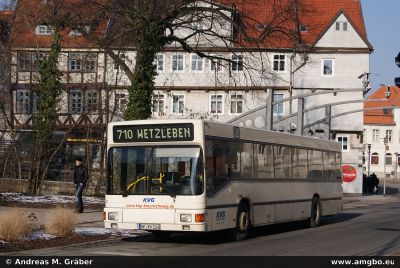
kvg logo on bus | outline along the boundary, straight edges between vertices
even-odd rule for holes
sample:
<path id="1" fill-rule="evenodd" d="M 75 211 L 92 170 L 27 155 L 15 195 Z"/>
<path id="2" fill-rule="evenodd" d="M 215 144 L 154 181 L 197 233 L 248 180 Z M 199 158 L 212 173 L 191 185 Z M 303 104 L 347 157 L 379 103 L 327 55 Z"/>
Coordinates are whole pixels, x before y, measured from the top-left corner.
<path id="1" fill-rule="evenodd" d="M 216 216 L 216 221 L 223 221 L 225 220 L 226 212 L 227 211 L 217 211 Z"/>

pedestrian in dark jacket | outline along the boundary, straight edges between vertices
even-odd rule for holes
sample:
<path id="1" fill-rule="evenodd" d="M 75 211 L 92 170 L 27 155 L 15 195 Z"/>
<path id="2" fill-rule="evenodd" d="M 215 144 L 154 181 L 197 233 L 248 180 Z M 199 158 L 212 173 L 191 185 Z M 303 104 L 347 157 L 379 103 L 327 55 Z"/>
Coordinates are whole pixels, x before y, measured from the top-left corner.
<path id="1" fill-rule="evenodd" d="M 83 191 L 86 185 L 88 178 L 88 174 L 86 169 L 82 164 L 82 158 L 79 157 L 75 159 L 74 182 L 75 186 L 76 204 L 76 212 L 79 213 L 83 213 L 84 207 L 82 196 Z"/>
<path id="2" fill-rule="evenodd" d="M 377 194 L 378 190 L 379 180 L 375 173 L 374 172 L 371 176 L 372 183 L 373 193 L 376 194 Z"/>

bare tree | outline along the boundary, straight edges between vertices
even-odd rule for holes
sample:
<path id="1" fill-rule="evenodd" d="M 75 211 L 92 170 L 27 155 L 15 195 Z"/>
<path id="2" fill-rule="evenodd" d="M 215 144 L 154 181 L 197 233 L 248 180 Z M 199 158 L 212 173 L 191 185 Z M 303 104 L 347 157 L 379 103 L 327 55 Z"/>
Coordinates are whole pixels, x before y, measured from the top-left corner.
<path id="1" fill-rule="evenodd" d="M 259 9 L 260 1 L 253 0 L 243 1 L 206 0 L 202 1 L 182 0 L 117 0 L 113 1 L 89 0 L 78 5 L 74 3 L 74 10 L 93 10 L 97 16 L 91 20 L 84 12 L 66 12 L 60 18 L 63 25 L 79 30 L 85 38 L 103 48 L 105 52 L 124 72 L 130 81 L 128 105 L 124 115 L 125 119 L 145 119 L 151 117 L 151 100 L 154 89 L 154 81 L 157 74 L 153 61 L 157 53 L 169 48 L 178 49 L 217 61 L 222 60 L 229 66 L 231 59 L 212 55 L 211 51 L 222 51 L 236 53 L 242 49 L 246 49 L 254 55 L 258 54 L 253 62 L 248 62 L 245 67 L 247 71 L 244 78 L 254 84 L 261 73 L 267 79 L 272 78 L 273 74 L 265 65 L 265 58 L 262 54 L 263 48 L 278 46 L 275 42 L 283 42 L 294 49 L 302 48 L 299 32 L 297 12 L 303 7 L 300 0 L 272 1 L 262 1 L 266 6 L 271 5 L 270 15 L 263 22 L 254 15 Z M 108 26 L 103 35 L 85 30 L 85 25 L 98 25 L 102 23 L 100 19 L 108 19 Z M 135 53 L 135 64 L 130 66 L 118 52 L 124 49 L 133 49 Z"/>

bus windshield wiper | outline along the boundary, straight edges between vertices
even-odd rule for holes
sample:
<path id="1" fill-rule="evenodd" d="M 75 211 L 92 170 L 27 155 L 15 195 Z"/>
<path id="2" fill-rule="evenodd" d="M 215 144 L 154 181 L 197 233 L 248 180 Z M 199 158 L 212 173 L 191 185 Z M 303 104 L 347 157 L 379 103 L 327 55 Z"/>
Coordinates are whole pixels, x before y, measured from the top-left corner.
<path id="1" fill-rule="evenodd" d="M 168 187 L 166 186 L 164 186 L 165 192 L 167 192 L 172 198 L 176 198 L 176 195 L 174 191 Z"/>

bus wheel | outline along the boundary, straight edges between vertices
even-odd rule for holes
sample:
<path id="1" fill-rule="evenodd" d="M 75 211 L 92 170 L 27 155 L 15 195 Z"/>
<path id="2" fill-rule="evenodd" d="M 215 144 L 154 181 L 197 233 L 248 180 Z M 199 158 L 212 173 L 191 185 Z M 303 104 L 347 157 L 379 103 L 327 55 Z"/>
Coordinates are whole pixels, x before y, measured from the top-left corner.
<path id="1" fill-rule="evenodd" d="M 236 227 L 234 230 L 233 236 L 234 240 L 238 241 L 246 239 L 249 235 L 251 226 L 250 213 L 250 211 L 247 205 L 241 204 L 240 204 L 238 209 L 237 216 Z"/>
<path id="2" fill-rule="evenodd" d="M 170 237 L 171 233 L 166 231 L 152 231 L 153 236 L 158 240 L 162 241 L 166 241 Z"/>
<path id="3" fill-rule="evenodd" d="M 309 225 L 311 228 L 318 227 L 320 223 L 320 203 L 319 198 L 315 197 L 314 197 L 312 201 L 311 210 L 311 217 L 309 220 Z"/>

